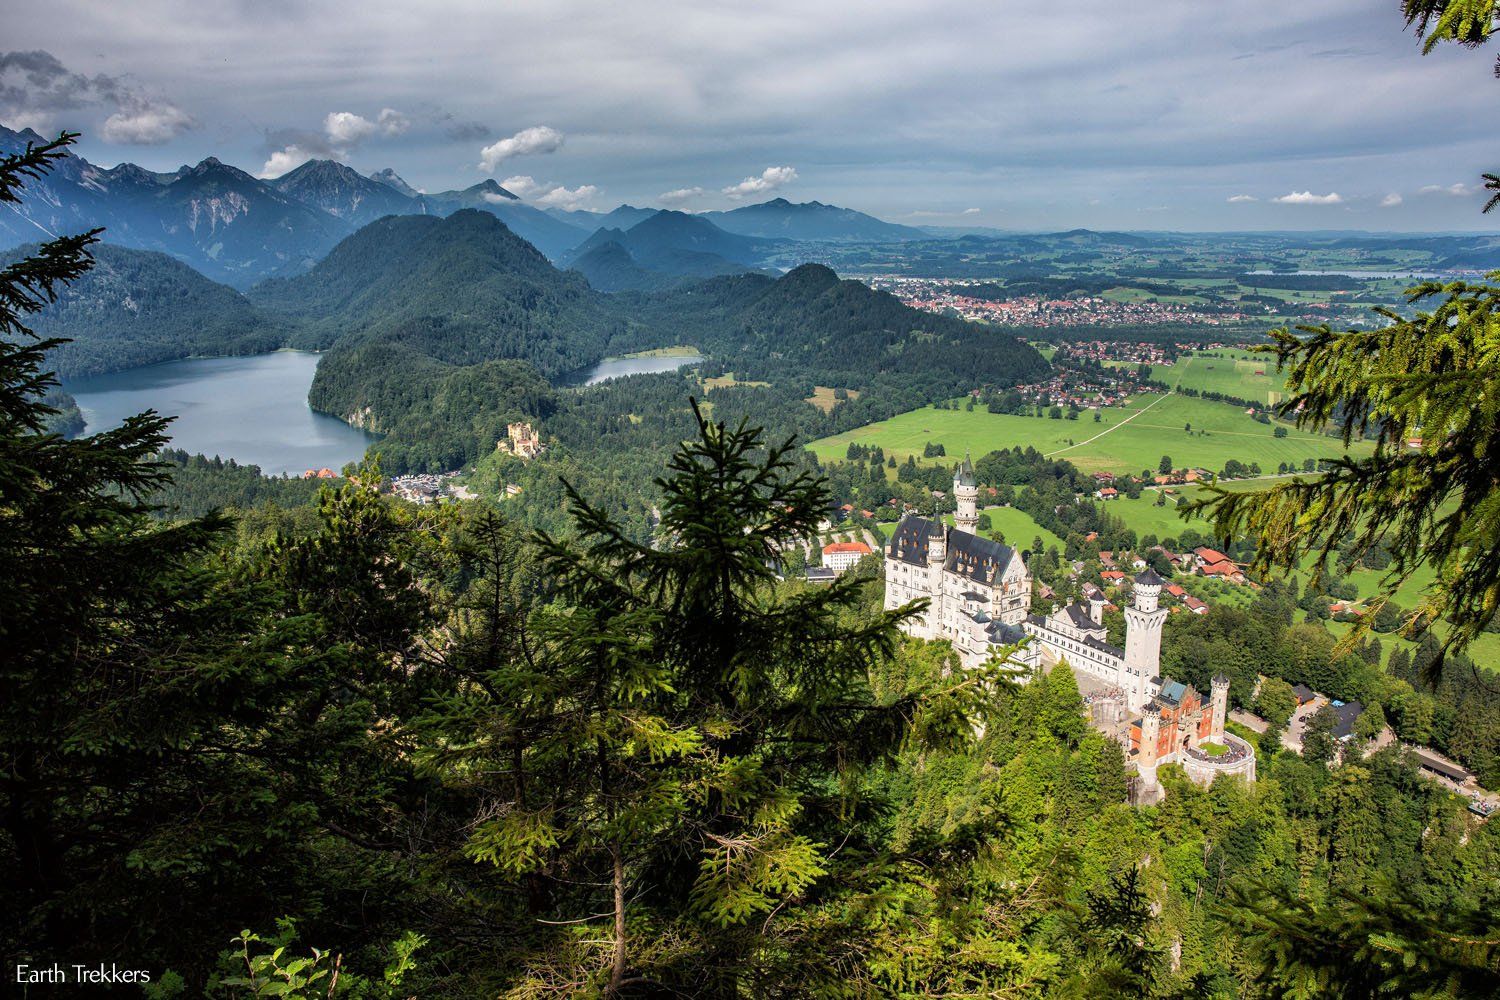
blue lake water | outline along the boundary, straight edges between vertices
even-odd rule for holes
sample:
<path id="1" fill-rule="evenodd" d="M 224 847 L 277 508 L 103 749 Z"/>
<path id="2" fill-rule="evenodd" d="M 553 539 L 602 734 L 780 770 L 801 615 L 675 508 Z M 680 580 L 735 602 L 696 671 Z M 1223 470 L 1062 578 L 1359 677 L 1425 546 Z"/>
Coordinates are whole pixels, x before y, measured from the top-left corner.
<path id="1" fill-rule="evenodd" d="M 256 356 L 175 361 L 104 375 L 63 381 L 63 388 L 76 398 L 90 433 L 118 426 L 126 417 L 150 409 L 176 418 L 169 428 L 173 447 L 259 466 L 265 475 L 298 474 L 309 468 L 339 468 L 346 463 L 360 459 L 375 437 L 310 408 L 306 398 L 320 356 L 312 352 L 280 351 Z"/>
<path id="2" fill-rule="evenodd" d="M 562 384 L 569 386 L 589 386 L 611 379 L 633 375 L 666 372 L 701 363 L 704 359 L 700 354 L 681 356 L 660 356 L 625 358 L 608 358 L 591 367 L 571 373 L 562 380 Z"/>

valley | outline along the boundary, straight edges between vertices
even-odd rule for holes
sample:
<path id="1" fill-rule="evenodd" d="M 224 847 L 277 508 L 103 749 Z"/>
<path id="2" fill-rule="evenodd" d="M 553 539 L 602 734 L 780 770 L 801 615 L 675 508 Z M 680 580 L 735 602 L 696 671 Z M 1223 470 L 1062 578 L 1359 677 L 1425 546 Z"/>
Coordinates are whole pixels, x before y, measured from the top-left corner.
<path id="1" fill-rule="evenodd" d="M 1408 0 L 1376 10 L 1300 5 L 767 5 L 51 3 L 8 9 L 0 76 L 0 970 L 22 995 L 72 996 L 88 985 L 155 1000 L 649 1000 L 1319 1000 L 1480 1000 L 1500 982 L 1500 253 L 1488 57 L 1500 0 Z"/>

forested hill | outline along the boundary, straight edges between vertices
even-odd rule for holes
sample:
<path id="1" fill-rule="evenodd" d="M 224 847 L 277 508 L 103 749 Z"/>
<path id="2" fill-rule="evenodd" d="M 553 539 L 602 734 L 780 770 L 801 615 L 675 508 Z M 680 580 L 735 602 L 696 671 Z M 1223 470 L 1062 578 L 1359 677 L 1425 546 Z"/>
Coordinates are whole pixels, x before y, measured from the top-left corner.
<path id="1" fill-rule="evenodd" d="M 229 355 L 257 353 L 275 349 L 285 343 L 288 331 L 281 323 L 267 319 L 238 291 L 210 280 L 191 267 L 163 253 L 99 244 L 92 249 L 95 265 L 33 319 L 32 326 L 39 335 L 72 340 L 48 354 L 49 365 L 62 377 L 77 377 L 198 355 Z M 0 264 L 18 260 L 35 251 L 35 245 L 0 254 Z"/>
<path id="2" fill-rule="evenodd" d="M 551 378 L 599 359 L 625 324 L 581 275 L 557 271 L 538 251 L 490 213 L 464 209 L 448 217 L 420 216 L 387 217 L 370 224 L 345 240 L 306 275 L 264 282 L 252 289 L 251 300 L 269 313 L 300 325 L 299 344 L 310 347 L 351 349 L 360 344 L 381 341 L 398 342 L 416 354 L 464 366 L 501 358 L 525 360 Z"/>
<path id="3" fill-rule="evenodd" d="M 936 380 L 956 388 L 987 383 L 1012 383 L 1049 366 L 1028 344 L 1007 333 L 914 309 L 855 280 L 842 280 L 826 266 L 806 263 L 776 280 L 755 274 L 711 279 L 639 302 L 643 327 L 674 342 L 694 343 L 738 370 L 768 374 L 817 373 L 827 384 L 857 387 L 883 375 L 908 380 L 915 384 Z"/>

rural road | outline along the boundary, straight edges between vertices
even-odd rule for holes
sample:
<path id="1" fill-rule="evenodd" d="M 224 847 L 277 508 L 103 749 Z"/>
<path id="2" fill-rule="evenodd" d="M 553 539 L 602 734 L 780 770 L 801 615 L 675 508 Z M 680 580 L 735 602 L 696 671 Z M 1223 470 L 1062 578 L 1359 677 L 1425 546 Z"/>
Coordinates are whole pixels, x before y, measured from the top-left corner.
<path id="1" fill-rule="evenodd" d="M 1083 446 L 1099 439 L 1126 425 L 1148 411 L 1164 399 L 1175 393 L 1175 389 L 1169 391 L 1135 413 L 1116 424 L 1086 440 L 1044 455 L 1045 458 L 1050 458 Z"/>

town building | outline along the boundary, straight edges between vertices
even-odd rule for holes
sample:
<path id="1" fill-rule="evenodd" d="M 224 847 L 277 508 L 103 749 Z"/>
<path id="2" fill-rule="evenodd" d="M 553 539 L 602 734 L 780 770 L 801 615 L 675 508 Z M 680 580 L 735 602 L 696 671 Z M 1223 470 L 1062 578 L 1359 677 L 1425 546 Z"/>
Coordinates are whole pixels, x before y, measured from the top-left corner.
<path id="1" fill-rule="evenodd" d="M 836 542 L 822 547 L 822 566 L 840 575 L 855 565 L 863 558 L 871 554 L 873 550 L 864 542 Z"/>

